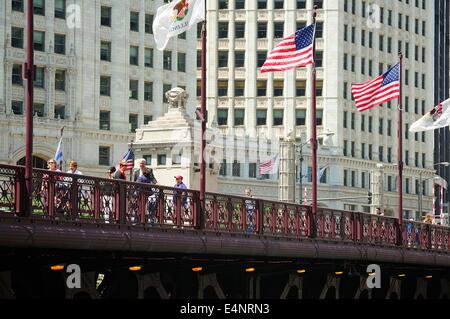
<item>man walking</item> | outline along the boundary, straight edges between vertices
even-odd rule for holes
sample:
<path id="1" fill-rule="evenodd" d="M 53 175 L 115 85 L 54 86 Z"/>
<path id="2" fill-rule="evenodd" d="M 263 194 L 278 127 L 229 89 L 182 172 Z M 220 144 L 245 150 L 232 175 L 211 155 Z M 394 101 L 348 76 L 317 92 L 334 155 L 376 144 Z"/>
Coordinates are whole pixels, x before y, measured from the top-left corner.
<path id="1" fill-rule="evenodd" d="M 135 170 L 134 175 L 133 174 L 134 179 L 132 179 L 136 182 L 140 176 L 147 175 L 147 176 L 149 179 L 151 184 L 157 184 L 157 181 L 153 173 L 153 171 L 151 168 L 147 168 L 146 165 L 146 160 L 144 159 L 140 159 L 139 162 L 139 169 Z"/>

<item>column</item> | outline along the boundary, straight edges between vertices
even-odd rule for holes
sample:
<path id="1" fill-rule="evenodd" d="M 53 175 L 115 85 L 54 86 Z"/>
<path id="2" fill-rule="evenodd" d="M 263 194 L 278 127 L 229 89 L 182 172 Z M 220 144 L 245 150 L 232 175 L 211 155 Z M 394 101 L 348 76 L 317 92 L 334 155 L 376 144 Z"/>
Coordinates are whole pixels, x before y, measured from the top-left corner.
<path id="1" fill-rule="evenodd" d="M 46 112 L 44 111 L 48 118 L 53 119 L 54 117 L 54 112 L 55 90 L 55 67 L 49 66 L 45 69 L 46 75 L 45 79 L 46 87 L 46 95 L 45 104 Z"/>

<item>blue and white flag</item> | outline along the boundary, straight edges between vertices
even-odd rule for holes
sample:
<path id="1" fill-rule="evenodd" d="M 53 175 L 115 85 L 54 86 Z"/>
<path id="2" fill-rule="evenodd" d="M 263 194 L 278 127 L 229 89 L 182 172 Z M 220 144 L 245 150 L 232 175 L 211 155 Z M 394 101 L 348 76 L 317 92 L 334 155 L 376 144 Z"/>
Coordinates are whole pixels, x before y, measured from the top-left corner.
<path id="1" fill-rule="evenodd" d="M 58 164 L 59 163 L 63 160 L 63 134 L 64 126 L 61 130 L 61 135 L 56 152 L 54 158 Z"/>
<path id="2" fill-rule="evenodd" d="M 328 165 L 325 166 L 319 170 L 317 172 L 317 179 L 320 183 L 320 181 L 323 175 L 328 167 Z"/>

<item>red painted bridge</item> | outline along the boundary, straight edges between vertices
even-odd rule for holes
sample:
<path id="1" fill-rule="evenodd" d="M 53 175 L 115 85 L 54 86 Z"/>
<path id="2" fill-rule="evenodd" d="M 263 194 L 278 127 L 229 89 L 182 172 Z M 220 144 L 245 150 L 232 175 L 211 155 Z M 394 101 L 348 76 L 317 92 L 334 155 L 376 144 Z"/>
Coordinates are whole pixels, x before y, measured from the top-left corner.
<path id="1" fill-rule="evenodd" d="M 265 297 L 257 278 L 269 278 L 269 274 L 286 275 L 287 284 L 280 286 L 280 294 L 270 297 L 288 297 L 291 286 L 299 285 L 292 271 L 320 272 L 327 288 L 322 284 L 316 293 L 297 293 L 314 297 L 326 297 L 331 286 L 336 289 L 334 296 L 339 298 L 339 279 L 332 275 L 342 269 L 364 276 L 366 266 L 373 263 L 383 265 L 387 275 L 386 287 L 392 290 L 396 287 L 392 280 L 399 274 L 406 271 L 414 274 L 414 280 L 427 277 L 438 279 L 440 287 L 434 295 L 447 295 L 450 261 L 450 228 L 410 221 L 399 226 L 397 219 L 362 213 L 320 208 L 314 217 L 309 207 L 290 203 L 212 193 L 206 193 L 205 212 L 201 211 L 198 190 L 177 190 L 167 187 L 35 169 L 33 175 L 32 211 L 30 216 L 26 215 L 24 166 L 0 165 L 0 296 L 3 270 L 8 276 L 2 282 L 17 287 L 16 296 L 31 296 L 12 274 L 25 261 L 41 268 L 58 261 L 65 263 L 74 262 L 83 264 L 87 273 L 99 274 L 107 269 L 135 264 L 143 265 L 147 272 L 141 273 L 155 290 L 155 297 L 186 296 L 204 297 L 206 287 L 213 287 L 215 296 L 227 297 L 217 278 L 222 270 L 226 272 L 256 265 L 256 275 L 249 284 L 247 277 L 245 293 L 239 297 Z M 147 277 L 172 271 L 181 271 L 178 267 L 191 271 L 191 265 L 203 265 L 204 272 L 195 279 L 194 292 L 181 288 L 170 293 L 164 278 Z M 114 279 L 110 279 L 109 296 L 117 296 L 125 290 L 113 285 Z M 148 293 L 135 287 L 136 296 L 142 297 Z M 172 287 L 179 286 L 173 276 Z M 43 283 L 37 284 L 42 293 Z M 398 287 L 397 298 L 402 294 Z M 228 291 L 240 291 L 234 287 Z"/>

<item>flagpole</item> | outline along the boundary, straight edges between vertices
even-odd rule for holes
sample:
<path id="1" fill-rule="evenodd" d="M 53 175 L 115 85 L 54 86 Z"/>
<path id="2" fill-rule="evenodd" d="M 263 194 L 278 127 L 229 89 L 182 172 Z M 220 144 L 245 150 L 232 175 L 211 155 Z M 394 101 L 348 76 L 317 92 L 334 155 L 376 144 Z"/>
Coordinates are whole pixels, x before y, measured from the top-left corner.
<path id="1" fill-rule="evenodd" d="M 315 55 L 315 37 L 314 35 L 313 44 L 313 48 L 312 79 L 311 106 L 312 132 L 311 136 L 312 158 L 312 204 L 312 213 L 315 218 L 317 211 L 317 149 L 316 123 L 316 78 Z M 316 23 L 317 9 L 317 5 L 314 5 L 312 15 L 314 25 Z"/>
<path id="2" fill-rule="evenodd" d="M 400 50 L 399 55 L 399 84 L 400 90 L 398 106 L 398 168 L 398 177 L 397 181 L 398 195 L 398 214 L 399 234 L 398 238 L 401 244 L 402 237 L 401 234 L 403 218 L 403 185 L 402 181 L 403 171 L 403 114 L 402 99 L 403 95 L 402 88 L 402 82 L 403 60 L 403 56 Z"/>
<path id="3" fill-rule="evenodd" d="M 130 170 L 130 173 L 129 180 L 132 181 L 133 174 L 134 164 L 134 154 L 132 148 L 133 150 L 133 140 L 131 140 L 130 145 L 130 150 L 132 154 L 133 152 L 133 166 Z"/>
<path id="4" fill-rule="evenodd" d="M 64 126 L 63 126 L 60 131 L 60 145 L 62 144 L 62 140 L 63 136 Z M 64 171 L 62 166 L 63 160 L 63 156 L 59 162 L 59 167 L 61 171 Z"/>
<path id="5" fill-rule="evenodd" d="M 24 76 L 26 80 L 26 147 L 25 170 L 25 185 L 26 189 L 25 200 L 25 216 L 30 216 L 32 211 L 32 202 L 33 186 L 32 173 L 33 169 L 32 164 L 33 142 L 33 116 L 34 78 L 34 38 L 33 34 L 34 26 L 33 0 L 27 0 L 27 35 L 26 58 L 26 63 L 23 68 L 24 70 Z"/>
<path id="6" fill-rule="evenodd" d="M 205 165 L 205 161 L 204 156 L 206 143 L 205 142 L 206 123 L 207 119 L 206 114 L 206 23 L 207 19 L 206 0 L 205 1 L 205 18 L 202 24 L 202 48 L 201 87 L 201 148 L 200 171 L 200 217 L 205 213 L 205 194 L 206 182 Z M 200 218 L 200 224 L 202 219 Z"/>

